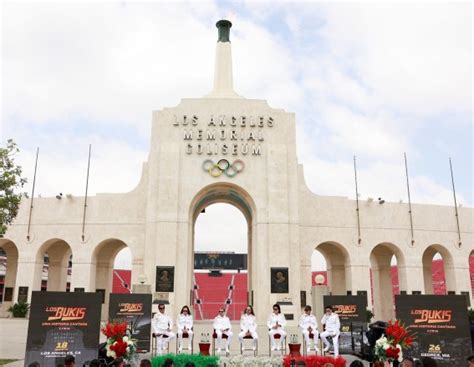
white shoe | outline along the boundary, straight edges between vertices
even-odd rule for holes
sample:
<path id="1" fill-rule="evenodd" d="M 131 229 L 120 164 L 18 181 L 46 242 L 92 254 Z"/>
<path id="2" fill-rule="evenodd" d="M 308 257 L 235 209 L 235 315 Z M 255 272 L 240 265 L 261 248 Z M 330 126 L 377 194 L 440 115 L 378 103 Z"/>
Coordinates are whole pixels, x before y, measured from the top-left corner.
<path id="1" fill-rule="evenodd" d="M 328 352 L 330 348 L 329 346 L 325 347 L 323 350 L 324 352 Z"/>
<path id="2" fill-rule="evenodd" d="M 275 345 L 273 345 L 271 349 L 272 351 L 276 351 L 277 350 Z"/>
<path id="3" fill-rule="evenodd" d="M 280 349 L 280 345 L 277 345 L 276 348 L 277 351 L 281 350 Z"/>
<path id="4" fill-rule="evenodd" d="M 225 349 L 226 354 L 230 353 L 230 351 L 228 347 Z"/>
<path id="5" fill-rule="evenodd" d="M 188 347 L 189 352 L 190 351 L 192 350 L 192 346 L 190 344 Z"/>
<path id="6" fill-rule="evenodd" d="M 183 349 L 183 347 L 181 346 L 179 346 L 179 349 L 178 349 L 180 353 Z"/>
<path id="7" fill-rule="evenodd" d="M 315 348 L 315 352 L 316 356 L 318 354 L 320 354 L 320 352 L 319 348 Z"/>
<path id="8" fill-rule="evenodd" d="M 253 345 L 252 348 L 253 351 L 256 351 L 256 347 L 257 349 L 256 345 Z"/>
<path id="9" fill-rule="evenodd" d="M 217 353 L 221 353 L 221 348 L 218 348 L 217 351 Z"/>
<path id="10" fill-rule="evenodd" d="M 311 348 L 309 346 L 307 349 L 307 353 L 310 353 L 311 352 Z"/>

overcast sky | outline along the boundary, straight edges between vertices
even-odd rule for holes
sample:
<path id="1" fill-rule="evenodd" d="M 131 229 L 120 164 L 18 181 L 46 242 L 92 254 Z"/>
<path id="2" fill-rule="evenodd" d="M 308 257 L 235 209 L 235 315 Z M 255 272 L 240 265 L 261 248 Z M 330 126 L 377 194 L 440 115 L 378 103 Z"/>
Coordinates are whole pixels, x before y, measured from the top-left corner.
<path id="1" fill-rule="evenodd" d="M 53 3 L 2 3 L 1 94 L 1 142 L 12 137 L 22 149 L 18 159 L 32 183 L 35 148 L 41 147 L 36 192 L 46 197 L 60 192 L 83 196 L 88 144 L 93 146 L 89 192 L 127 192 L 138 183 L 142 162 L 147 160 L 150 140 L 151 111 L 176 106 L 182 97 L 202 97 L 212 89 L 217 19 L 226 18 L 233 22 L 231 37 L 234 61 L 234 87 L 245 98 L 267 99 L 270 106 L 296 113 L 298 157 L 304 167 L 307 184 L 316 194 L 354 197 L 352 156 L 358 156 L 359 189 L 362 199 L 382 197 L 390 201 L 407 200 L 402 152 L 407 151 L 413 202 L 453 205 L 448 158 L 452 156 L 459 203 L 466 206 L 473 205 L 472 8 L 470 3 L 381 4 L 292 2 L 288 3 L 148 2 L 143 3 L 93 2 L 74 3 L 65 1 Z M 229 248 L 239 252 L 246 249 L 246 226 L 241 215 L 222 208 L 208 211 L 196 249 Z M 222 217 L 228 218 L 218 226 L 225 228 L 232 221 L 240 221 L 244 230 L 233 239 L 212 238 L 205 234 L 216 232 L 210 225 Z"/>

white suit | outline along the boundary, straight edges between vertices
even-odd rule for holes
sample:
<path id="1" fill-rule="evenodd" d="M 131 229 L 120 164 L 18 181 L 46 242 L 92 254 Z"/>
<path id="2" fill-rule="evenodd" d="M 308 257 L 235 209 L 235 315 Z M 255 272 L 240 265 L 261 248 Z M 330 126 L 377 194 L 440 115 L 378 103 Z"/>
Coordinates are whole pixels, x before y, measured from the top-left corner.
<path id="1" fill-rule="evenodd" d="M 323 317 L 321 321 L 322 324 L 325 325 L 325 331 L 320 334 L 321 338 L 326 346 L 324 350 L 327 351 L 330 349 L 330 344 L 326 337 L 332 336 L 333 343 L 334 347 L 334 355 L 336 358 L 339 354 L 338 349 L 338 340 L 340 333 L 340 322 L 339 317 L 336 313 L 332 312 L 329 316 L 326 313 Z"/>
<path id="2" fill-rule="evenodd" d="M 310 337 L 310 333 L 309 328 L 311 328 L 311 333 L 313 333 L 314 347 L 317 353 L 319 350 L 317 345 L 319 333 L 318 330 L 318 324 L 315 316 L 311 314 L 304 313 L 300 318 L 299 322 L 299 326 L 306 341 L 307 350 L 309 353 L 311 344 Z"/>
<path id="3" fill-rule="evenodd" d="M 193 326 L 193 319 L 191 315 L 180 314 L 177 320 L 177 331 L 179 342 L 179 349 L 182 350 L 182 349 L 183 330 L 185 329 L 188 334 L 189 342 L 189 348 L 187 349 L 191 349 L 191 347 L 193 332 L 192 328 Z"/>
<path id="4" fill-rule="evenodd" d="M 247 335 L 245 334 L 249 333 L 253 339 L 253 343 L 254 349 L 255 349 L 258 337 L 256 330 L 257 330 L 257 321 L 255 316 L 251 314 L 243 314 L 240 321 L 240 326 L 241 332 L 239 333 L 239 337 L 240 343 L 243 343 L 243 338 Z"/>
<path id="5" fill-rule="evenodd" d="M 217 340 L 218 352 L 220 352 L 222 341 L 222 334 L 227 335 L 227 339 L 225 347 L 227 353 L 229 350 L 229 348 L 233 334 L 231 328 L 231 324 L 229 318 L 225 316 L 218 315 L 214 320 L 213 325 L 213 327 L 217 336 Z"/>
<path id="6" fill-rule="evenodd" d="M 284 328 L 286 324 L 286 320 L 283 314 L 279 313 L 279 314 L 272 313 L 269 317 L 267 323 L 268 328 L 270 329 L 269 333 L 271 340 L 272 350 L 279 350 L 282 342 L 284 342 L 286 335 Z M 279 334 L 280 338 L 278 344 L 276 344 L 275 337 L 274 339 L 275 334 Z"/>
<path id="7" fill-rule="evenodd" d="M 172 320 L 166 313 L 157 312 L 154 316 L 152 320 L 152 330 L 155 335 L 157 344 L 157 353 L 161 354 L 164 349 L 167 349 L 167 345 L 169 341 L 175 338 L 175 334 L 171 331 L 173 324 Z"/>

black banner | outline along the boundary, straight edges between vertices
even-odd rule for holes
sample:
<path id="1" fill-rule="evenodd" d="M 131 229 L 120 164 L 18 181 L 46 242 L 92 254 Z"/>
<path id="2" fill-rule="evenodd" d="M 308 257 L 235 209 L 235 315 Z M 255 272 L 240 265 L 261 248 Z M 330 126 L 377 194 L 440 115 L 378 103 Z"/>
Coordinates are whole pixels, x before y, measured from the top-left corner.
<path id="1" fill-rule="evenodd" d="M 333 307 L 334 312 L 338 314 L 341 324 L 341 331 L 346 332 L 350 332 L 350 325 L 353 324 L 359 325 L 367 323 L 366 317 L 367 301 L 367 295 L 336 295 L 334 296 L 324 296 L 324 305 Z"/>
<path id="2" fill-rule="evenodd" d="M 333 306 L 333 311 L 339 315 L 341 326 L 341 332 L 339 340 L 339 347 L 341 352 L 350 353 L 353 351 L 353 347 L 356 349 L 360 349 L 361 345 L 360 334 L 360 327 L 366 328 L 367 322 L 366 318 L 367 300 L 367 295 L 335 295 L 333 296 L 324 296 L 324 306 Z M 354 341 L 352 340 L 351 331 L 351 324 L 355 332 L 357 332 Z"/>
<path id="3" fill-rule="evenodd" d="M 146 353 L 150 351 L 151 318 L 152 294 L 110 294 L 109 307 L 109 316 L 110 320 L 122 320 L 127 321 L 132 332 L 132 338 L 137 340 L 137 351 L 141 353 Z"/>
<path id="4" fill-rule="evenodd" d="M 438 366 L 461 366 L 466 363 L 465 358 L 472 353 L 471 348 L 470 330 L 468 317 L 466 297 L 462 295 L 449 295 L 445 296 L 429 295 L 397 295 L 395 299 L 397 316 L 410 331 L 416 333 L 414 347 L 404 352 L 407 356 L 419 357 L 433 357 L 438 362 Z"/>
<path id="5" fill-rule="evenodd" d="M 73 355 L 76 360 L 76 365 L 80 366 L 98 356 L 98 351 L 100 328 L 100 318 L 101 310 L 100 295 L 93 293 L 85 293 L 77 294 L 66 292 L 47 292 L 33 291 L 32 298 L 26 349 L 25 366 L 55 367 L 59 365 L 64 365 L 64 359 L 66 355 Z"/>
<path id="6" fill-rule="evenodd" d="M 194 269 L 200 270 L 211 269 L 236 270 L 247 270 L 247 254 L 235 254 L 210 252 L 208 253 L 194 253 Z"/>

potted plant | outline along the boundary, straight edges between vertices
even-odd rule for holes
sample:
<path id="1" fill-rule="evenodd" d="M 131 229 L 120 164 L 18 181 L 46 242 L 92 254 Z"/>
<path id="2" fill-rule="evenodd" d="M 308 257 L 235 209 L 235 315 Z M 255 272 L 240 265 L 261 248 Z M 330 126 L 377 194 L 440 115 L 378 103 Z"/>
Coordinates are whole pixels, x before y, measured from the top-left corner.
<path id="1" fill-rule="evenodd" d="M 29 303 L 25 302 L 17 302 L 8 308 L 7 312 L 11 313 L 14 318 L 25 318 L 28 312 L 30 307 Z"/>

